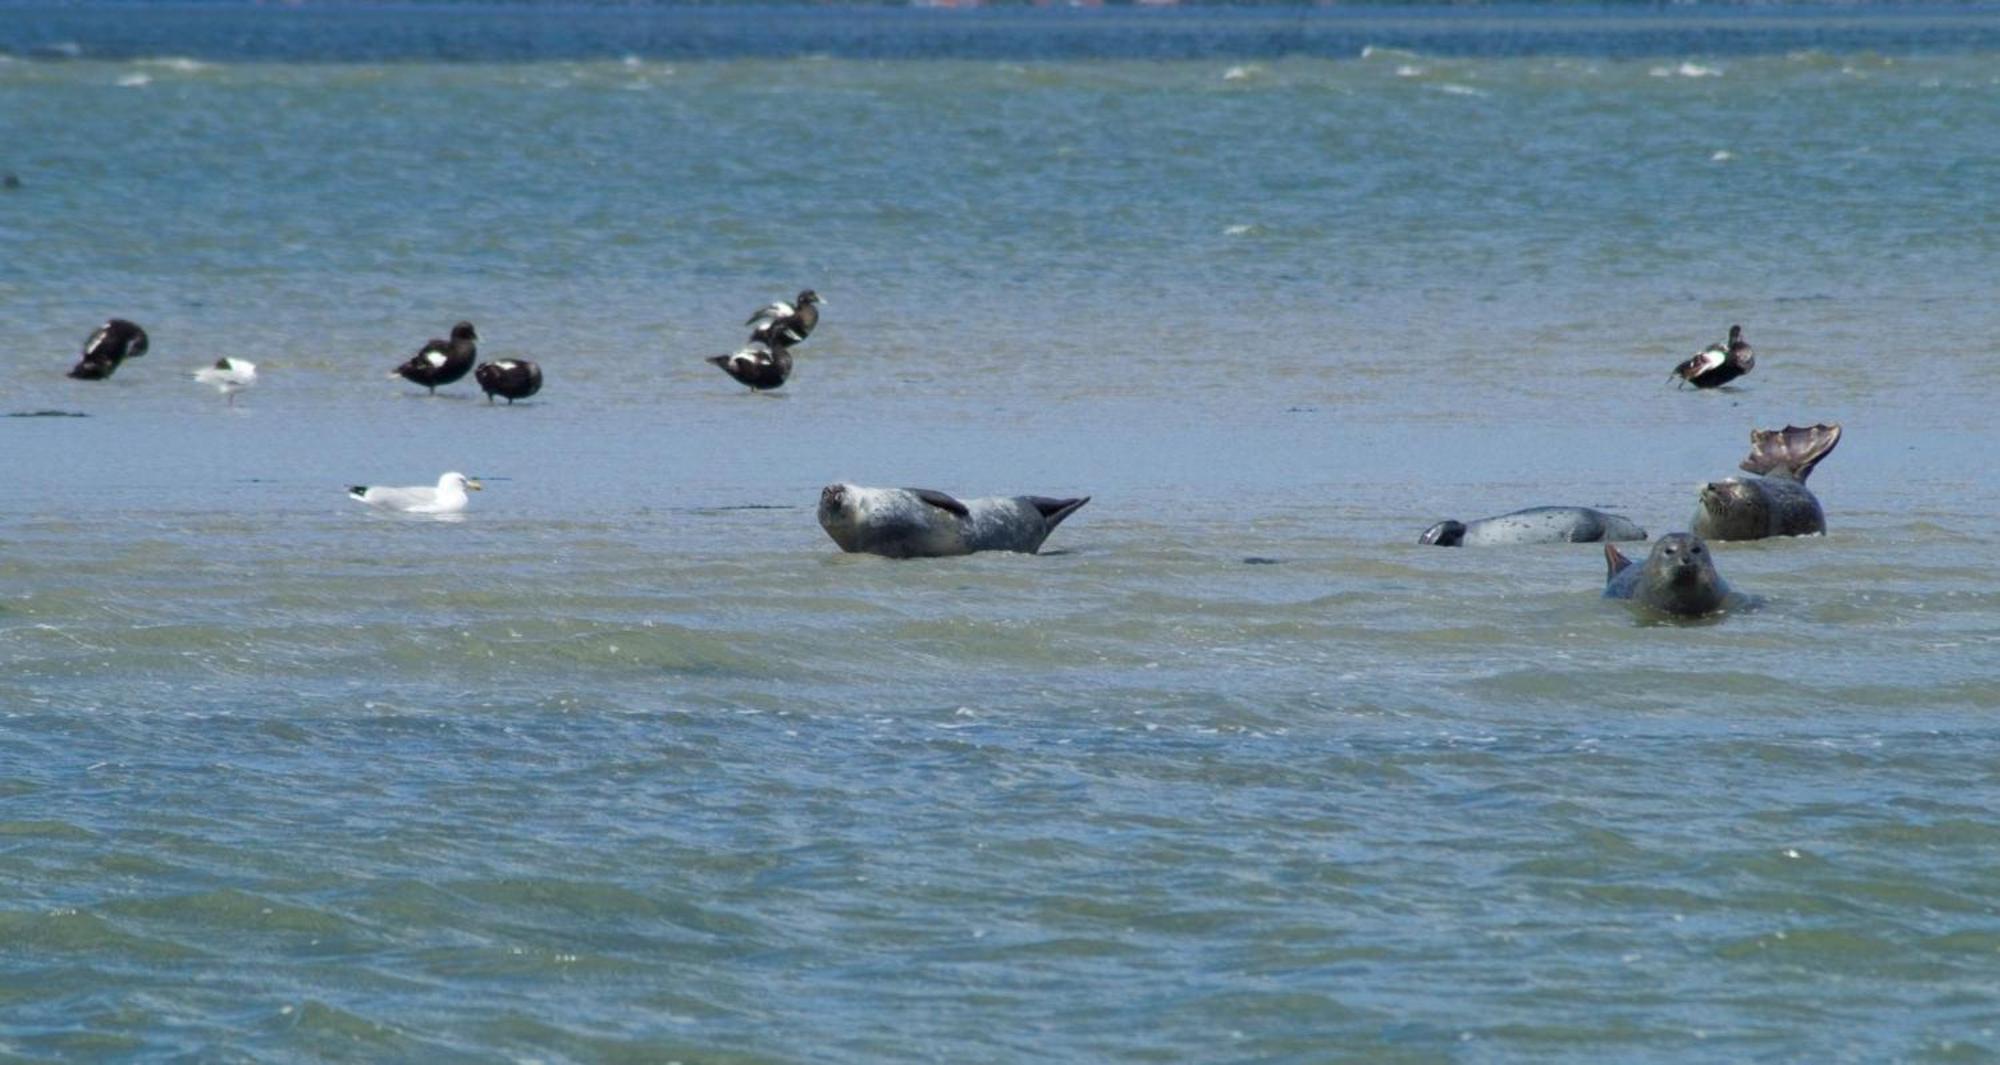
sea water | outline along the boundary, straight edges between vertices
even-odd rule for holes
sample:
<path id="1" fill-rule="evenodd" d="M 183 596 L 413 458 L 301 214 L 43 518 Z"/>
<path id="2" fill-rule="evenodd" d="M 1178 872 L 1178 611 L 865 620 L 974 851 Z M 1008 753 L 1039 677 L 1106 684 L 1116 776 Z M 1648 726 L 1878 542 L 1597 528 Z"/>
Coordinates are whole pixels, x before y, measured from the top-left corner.
<path id="1" fill-rule="evenodd" d="M 86 415 L 0 418 L 0 1053 L 25 1059 L 705 1061 L 1972 1061 L 2000 1054 L 2000 645 L 1999 317 L 2000 15 L 1990 8 L 981 11 L 553 7 L 0 5 L 0 197 L 0 412 Z M 1596 544 L 1447 551 L 1415 543 L 1427 525 L 1545 503 L 1602 506 L 1660 533 L 1686 528 L 1699 483 L 1733 473 L 1754 428 L 1819 422 L 1846 432 L 1811 480 L 1829 515 L 1826 537 L 1715 545 L 1721 572 L 1758 607 L 1702 625 L 1655 624 L 1605 600 Z M 896 562 L 840 554 L 813 518 L 819 487 L 838 480 L 979 494 L 1091 495 L 1039 554 Z M 388 372 L 460 318 L 478 325 L 481 358 L 534 358 L 548 383 L 530 402 L 489 405 L 468 378 L 431 396 Z M 783 390 L 754 396 L 702 360 L 741 345 L 750 311 L 809 286 L 828 301 Z M 349 484 L 429 484 L 448 469 L 485 478 L 462 521 L 385 517 L 346 499 Z M 1675 391 L 1667 370 L 1736 322 L 1757 348 L 1757 370 L 1719 392 Z M 86 334 L 110 315 L 142 323 L 152 348 L 105 383 L 65 379 Z M 256 361 L 261 382 L 231 405 L 187 375 L 223 355 Z"/>

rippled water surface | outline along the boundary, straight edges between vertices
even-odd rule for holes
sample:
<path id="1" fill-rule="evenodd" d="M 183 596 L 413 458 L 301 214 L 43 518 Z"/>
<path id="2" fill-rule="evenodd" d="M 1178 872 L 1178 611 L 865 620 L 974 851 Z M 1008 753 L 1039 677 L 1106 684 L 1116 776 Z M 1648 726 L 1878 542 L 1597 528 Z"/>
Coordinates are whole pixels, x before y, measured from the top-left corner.
<path id="1" fill-rule="evenodd" d="M 1096 13 L 792 13 L 774 44 L 739 14 L 648 9 L 1 9 L 0 310 L 0 412 L 85 414 L 0 421 L 0 1054 L 26 1059 L 707 1061 L 1960 1061 L 2000 1055 L 2000 554 L 1994 265 L 2000 254 L 2000 18 L 1986 8 L 1744 12 Z M 1840 421 L 1846 438 L 1813 477 L 1832 531 L 1816 539 L 1717 545 L 1719 567 L 1758 606 L 1711 624 L 1654 624 L 1604 600 L 1596 545 L 1448 551 L 1415 544 L 1429 523 L 1549 503 L 1601 505 L 1661 533 L 1686 527 L 1697 483 L 1733 472 L 1754 426 Z M 840 555 L 813 520 L 818 487 L 830 481 L 1094 497 L 1037 555 L 901 562 Z M 482 356 L 540 360 L 545 392 L 517 407 L 486 404 L 468 379 L 433 398 L 385 373 L 461 317 L 479 325 Z M 829 300 L 785 390 L 752 396 L 700 360 L 738 345 L 751 308 L 810 286 Z M 343 498 L 346 484 L 426 484 L 450 468 L 486 479 L 463 521 L 388 519 Z M 1722 392 L 1674 392 L 1666 370 L 1736 321 L 1757 347 L 1757 371 Z M 146 326 L 152 350 L 101 384 L 64 379 L 86 332 L 114 313 Z M 263 380 L 232 408 L 186 375 L 223 354 L 257 360 Z"/>

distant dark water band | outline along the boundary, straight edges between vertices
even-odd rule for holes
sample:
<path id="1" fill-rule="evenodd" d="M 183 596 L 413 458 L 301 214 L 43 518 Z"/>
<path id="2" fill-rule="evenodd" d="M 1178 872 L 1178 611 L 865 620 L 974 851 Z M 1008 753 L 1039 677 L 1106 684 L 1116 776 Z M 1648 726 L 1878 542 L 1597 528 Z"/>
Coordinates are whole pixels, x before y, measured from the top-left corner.
<path id="1" fill-rule="evenodd" d="M 207 60 L 378 61 L 523 61 L 639 57 L 681 60 L 819 55 L 868 59 L 1160 59 L 1309 57 L 1354 58 L 1366 47 L 1405 49 L 1429 55 L 1481 57 L 1569 55 L 1605 58 L 1822 52 L 1955 53 L 2000 50 L 2000 6 L 1687 7 L 1550 5 L 1323 7 L 1289 5 L 1074 9 L 995 6 L 966 11 L 881 6 L 815 7 L 428 3 L 263 5 L 212 3 L 57 5 L 0 1 L 0 53 L 21 57 L 111 59 L 183 56 Z"/>

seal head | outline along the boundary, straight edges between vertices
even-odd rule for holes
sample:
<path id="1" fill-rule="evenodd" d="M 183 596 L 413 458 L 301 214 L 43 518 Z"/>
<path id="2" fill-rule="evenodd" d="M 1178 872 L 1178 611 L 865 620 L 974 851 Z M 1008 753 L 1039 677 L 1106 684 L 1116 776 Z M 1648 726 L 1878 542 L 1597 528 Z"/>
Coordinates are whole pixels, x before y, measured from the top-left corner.
<path id="1" fill-rule="evenodd" d="M 1731 591 L 1714 566 L 1712 556 L 1702 539 L 1690 533 L 1672 533 L 1659 538 L 1643 564 L 1632 562 L 1608 542 L 1604 547 L 1608 573 L 1603 597 L 1630 600 L 1634 605 L 1677 616 L 1698 617 L 1723 611 Z"/>
<path id="2" fill-rule="evenodd" d="M 1466 523 L 1454 520 L 1445 520 L 1434 524 L 1420 536 L 1419 543 L 1425 545 L 1453 547 L 1462 546 L 1467 529 Z"/>

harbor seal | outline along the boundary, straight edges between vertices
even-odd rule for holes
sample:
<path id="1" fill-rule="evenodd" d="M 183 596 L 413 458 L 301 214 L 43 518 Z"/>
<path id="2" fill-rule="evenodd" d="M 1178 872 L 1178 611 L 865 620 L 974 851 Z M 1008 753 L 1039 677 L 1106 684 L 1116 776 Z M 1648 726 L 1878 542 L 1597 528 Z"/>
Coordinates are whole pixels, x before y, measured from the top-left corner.
<path id="1" fill-rule="evenodd" d="M 1702 484 L 1691 528 L 1697 536 L 1724 541 L 1825 533 L 1826 526 L 1822 506 L 1804 483 L 1814 468 L 1839 442 L 1842 428 L 1837 424 L 1819 424 L 1808 427 L 1788 426 L 1781 430 L 1753 430 L 1750 455 L 1739 465 L 1753 476 L 1729 478 Z"/>
<path id="2" fill-rule="evenodd" d="M 1621 516 L 1585 507 L 1546 506 L 1530 508 L 1468 522 L 1449 520 L 1438 522 L 1423 533 L 1418 543 L 1439 546 L 1487 546 L 1548 543 L 1646 540 L 1648 534 L 1634 522 Z"/>
<path id="3" fill-rule="evenodd" d="M 1687 533 L 1670 533 L 1656 542 L 1644 563 L 1634 563 L 1609 542 L 1604 547 L 1608 579 L 1602 597 L 1623 600 L 1663 613 L 1692 617 L 1713 614 L 1724 610 L 1732 593 L 1715 568 L 1710 552 L 1700 537 Z"/>
<path id="4" fill-rule="evenodd" d="M 927 489 L 877 488 L 838 483 L 823 488 L 817 514 L 820 524 L 843 551 L 854 553 L 864 552 L 895 558 L 952 556 L 988 550 L 1036 553 L 1048 535 L 1070 515 L 1089 501 L 1089 497 L 1059 499 L 1036 496 L 995 497 L 961 501 L 945 493 Z"/>

